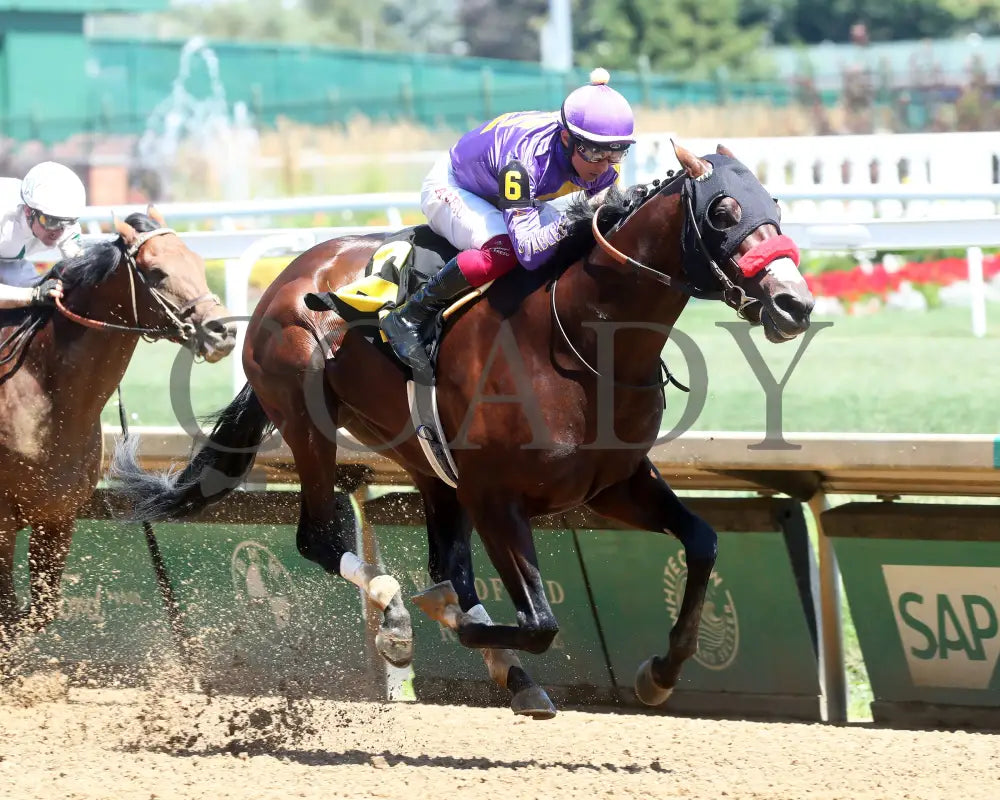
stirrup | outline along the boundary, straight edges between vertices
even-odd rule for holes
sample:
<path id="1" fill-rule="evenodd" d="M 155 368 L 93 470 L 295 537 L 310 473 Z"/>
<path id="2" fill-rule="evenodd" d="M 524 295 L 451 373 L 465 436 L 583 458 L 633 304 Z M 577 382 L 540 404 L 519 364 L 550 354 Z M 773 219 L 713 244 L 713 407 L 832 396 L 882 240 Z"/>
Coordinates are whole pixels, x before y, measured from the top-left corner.
<path id="1" fill-rule="evenodd" d="M 415 382 L 425 385 L 430 386 L 434 384 L 434 373 L 430 358 L 427 352 L 426 347 L 422 347 L 422 358 L 417 364 L 415 359 L 399 360 L 410 369 Z"/>

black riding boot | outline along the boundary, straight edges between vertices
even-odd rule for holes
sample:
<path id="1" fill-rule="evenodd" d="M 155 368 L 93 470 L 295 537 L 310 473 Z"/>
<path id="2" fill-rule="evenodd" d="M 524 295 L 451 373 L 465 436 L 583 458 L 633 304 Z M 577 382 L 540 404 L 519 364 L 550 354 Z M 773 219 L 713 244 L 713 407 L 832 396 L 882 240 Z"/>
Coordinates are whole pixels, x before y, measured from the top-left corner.
<path id="1" fill-rule="evenodd" d="M 454 298 L 471 287 L 459 267 L 456 257 L 451 260 L 412 295 L 403 305 L 389 313 L 380 321 L 380 327 L 398 358 L 412 370 L 419 383 L 432 384 L 432 372 L 427 349 L 432 337 L 432 330 L 437 314 Z"/>

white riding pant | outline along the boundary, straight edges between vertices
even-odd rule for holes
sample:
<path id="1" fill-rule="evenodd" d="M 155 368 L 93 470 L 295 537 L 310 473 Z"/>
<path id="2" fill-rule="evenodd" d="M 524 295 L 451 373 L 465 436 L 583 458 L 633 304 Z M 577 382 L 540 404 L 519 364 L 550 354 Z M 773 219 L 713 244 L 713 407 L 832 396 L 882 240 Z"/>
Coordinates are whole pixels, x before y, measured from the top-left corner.
<path id="1" fill-rule="evenodd" d="M 35 285 L 39 279 L 39 275 L 33 263 L 24 259 L 0 259 L 0 284 L 19 287 L 27 287 Z"/>
<path id="2" fill-rule="evenodd" d="M 479 249 L 488 241 L 498 236 L 509 234 L 503 212 L 479 196 L 459 186 L 455 180 L 449 154 L 445 154 L 434 165 L 426 176 L 421 189 L 421 208 L 432 230 L 444 237 L 460 250 Z M 559 212 L 545 202 L 539 209 L 541 226 L 558 219 Z"/>

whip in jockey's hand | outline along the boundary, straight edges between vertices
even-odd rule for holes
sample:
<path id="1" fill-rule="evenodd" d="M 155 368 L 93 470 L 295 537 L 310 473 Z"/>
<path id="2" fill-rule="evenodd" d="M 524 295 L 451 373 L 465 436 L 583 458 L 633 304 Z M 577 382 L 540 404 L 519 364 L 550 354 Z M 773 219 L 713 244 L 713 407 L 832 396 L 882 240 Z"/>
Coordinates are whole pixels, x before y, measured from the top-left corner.
<path id="1" fill-rule="evenodd" d="M 428 173 L 421 191 L 421 207 L 432 229 L 461 251 L 404 304 L 383 318 L 381 327 L 397 356 L 425 383 L 431 374 L 427 350 L 437 314 L 457 295 L 496 279 L 519 265 L 533 271 L 550 259 L 567 230 L 563 215 L 548 202 L 567 193 L 583 192 L 592 200 L 617 181 L 619 165 L 634 140 L 634 115 L 626 98 L 608 86 L 609 72 L 599 68 L 591 72 L 590 83 L 571 92 L 558 112 L 519 112 L 504 114 L 468 132 Z"/>
<path id="2" fill-rule="evenodd" d="M 53 162 L 42 162 L 29 170 L 24 179 L 0 178 L 0 309 L 49 302 L 62 295 L 62 283 L 54 278 L 38 286 L 38 272 L 26 255 L 56 247 L 64 260 L 82 253 L 81 230 L 78 220 L 86 205 L 86 191 L 80 178 L 66 166 Z"/>

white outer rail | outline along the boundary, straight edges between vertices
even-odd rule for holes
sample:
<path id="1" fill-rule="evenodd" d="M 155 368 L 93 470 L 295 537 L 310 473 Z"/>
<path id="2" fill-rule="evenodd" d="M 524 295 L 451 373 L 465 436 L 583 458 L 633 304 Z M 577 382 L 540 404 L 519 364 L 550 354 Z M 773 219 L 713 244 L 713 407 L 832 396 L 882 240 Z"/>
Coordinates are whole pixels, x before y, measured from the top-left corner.
<path id="1" fill-rule="evenodd" d="M 791 221 L 783 223 L 783 230 L 795 240 L 803 250 L 847 251 L 866 250 L 901 250 L 931 248 L 966 248 L 972 294 L 971 322 L 973 335 L 980 337 L 986 333 L 986 310 L 981 247 L 1000 247 L 1000 215 L 962 219 L 874 219 L 848 223 Z M 246 315 L 248 311 L 246 285 L 250 270 L 257 259 L 268 254 L 297 254 L 320 242 L 346 235 L 383 233 L 397 226 L 345 226 L 327 227 L 181 232 L 180 236 L 194 251 L 206 259 L 222 259 L 227 261 L 227 306 L 235 315 Z M 60 257 L 56 250 L 48 250 L 32 255 L 33 260 L 52 263 Z M 84 241 L 110 240 L 111 234 L 87 234 Z M 234 381 L 242 385 L 242 366 L 234 367 Z"/>
<path id="2" fill-rule="evenodd" d="M 399 209 L 420 209 L 420 196 L 418 192 L 390 192 L 384 193 L 261 199 L 242 201 L 170 202 L 157 204 L 158 210 L 171 222 L 188 221 L 221 220 L 223 229 L 235 227 L 233 219 L 243 217 L 268 218 L 303 214 L 366 211 L 384 211 L 389 217 L 391 226 L 399 224 Z M 790 184 L 770 186 L 770 191 L 784 201 L 868 201 L 964 203 L 976 201 L 1000 205 L 1000 184 L 965 188 L 927 185 L 849 184 Z M 87 206 L 80 220 L 90 226 L 109 223 L 113 212 L 123 218 L 133 212 L 145 212 L 145 205 L 123 205 L 119 206 Z"/>
<path id="3" fill-rule="evenodd" d="M 799 243 L 801 249 L 835 251 L 866 250 L 908 250 L 930 248 L 1000 247 L 1000 216 L 983 216 L 957 219 L 947 218 L 912 219 L 871 219 L 852 222 L 791 221 L 782 222 L 782 229 Z M 318 242 L 345 235 L 387 232 L 397 227 L 386 225 L 354 226 L 284 228 L 278 227 L 240 230 L 180 232 L 180 236 L 193 250 L 206 259 L 223 259 L 238 258 L 257 240 L 294 231 L 302 236 L 302 241 Z M 53 262 L 59 258 L 58 250 L 47 250 L 31 255 L 34 260 L 40 262 Z M 110 240 L 111 234 L 85 234 L 84 241 Z"/>

